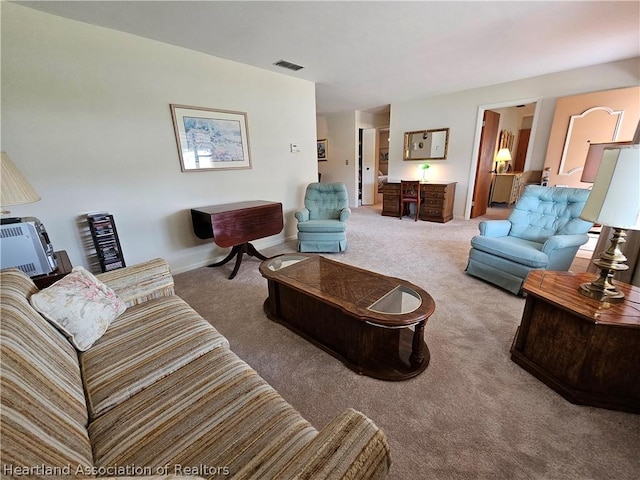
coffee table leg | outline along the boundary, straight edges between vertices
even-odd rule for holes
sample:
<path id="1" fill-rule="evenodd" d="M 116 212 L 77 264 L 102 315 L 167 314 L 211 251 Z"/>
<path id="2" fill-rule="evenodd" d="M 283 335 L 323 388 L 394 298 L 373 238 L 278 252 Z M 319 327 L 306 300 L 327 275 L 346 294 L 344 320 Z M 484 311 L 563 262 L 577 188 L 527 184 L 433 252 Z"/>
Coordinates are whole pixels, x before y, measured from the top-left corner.
<path id="1" fill-rule="evenodd" d="M 424 334 L 425 320 L 415 325 L 413 338 L 412 341 L 412 352 L 409 358 L 410 362 L 412 366 L 416 366 L 422 364 L 425 358 L 424 355 Z"/>

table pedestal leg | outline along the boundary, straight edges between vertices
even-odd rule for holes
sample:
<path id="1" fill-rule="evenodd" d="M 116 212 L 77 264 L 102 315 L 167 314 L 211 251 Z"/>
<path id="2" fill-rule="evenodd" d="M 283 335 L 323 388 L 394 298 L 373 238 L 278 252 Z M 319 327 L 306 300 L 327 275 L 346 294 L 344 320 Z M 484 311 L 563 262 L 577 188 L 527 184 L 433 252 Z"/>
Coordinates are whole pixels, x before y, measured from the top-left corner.
<path id="1" fill-rule="evenodd" d="M 413 338 L 412 345 L 412 352 L 409 358 L 410 363 L 413 367 L 419 365 L 424 361 L 424 342 L 423 340 L 424 336 L 425 320 L 415 325 Z"/>
<path id="2" fill-rule="evenodd" d="M 249 242 L 242 244 L 233 246 L 229 254 L 221 261 L 209 265 L 209 267 L 216 267 L 221 266 L 229 262 L 232 258 L 236 257 L 236 261 L 232 272 L 228 279 L 233 279 L 236 275 L 242 262 L 243 254 L 246 254 L 250 256 L 254 256 L 262 260 L 267 260 L 267 257 L 263 255 Z"/>

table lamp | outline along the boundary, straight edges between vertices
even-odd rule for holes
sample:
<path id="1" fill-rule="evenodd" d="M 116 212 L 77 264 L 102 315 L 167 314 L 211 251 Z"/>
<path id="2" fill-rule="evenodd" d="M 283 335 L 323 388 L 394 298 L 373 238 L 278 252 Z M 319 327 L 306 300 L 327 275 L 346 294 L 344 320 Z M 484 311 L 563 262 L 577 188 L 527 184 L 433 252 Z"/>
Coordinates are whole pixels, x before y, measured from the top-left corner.
<path id="1" fill-rule="evenodd" d="M 625 241 L 626 229 L 640 230 L 640 145 L 634 144 L 604 149 L 600 164 L 593 185 L 591 192 L 580 216 L 583 220 L 612 227 L 614 231 L 609 248 L 601 254 L 599 260 L 594 260 L 594 264 L 600 269 L 600 276 L 590 283 L 585 283 L 580 286 L 580 292 L 585 296 L 605 302 L 620 302 L 624 300 L 624 294 L 618 290 L 612 282 L 613 275 L 619 271 L 627 270 L 626 258 L 619 248 Z"/>
<path id="2" fill-rule="evenodd" d="M 510 152 L 508 148 L 501 148 L 498 152 L 496 156 L 496 160 L 498 163 L 498 170 L 499 174 L 504 172 L 506 163 L 512 160 Z"/>
<path id="3" fill-rule="evenodd" d="M 3 209 L 2 214 L 8 214 L 11 212 L 3 210 L 5 206 L 17 205 L 35 202 L 40 200 L 39 196 L 27 181 L 16 166 L 5 152 L 1 152 L 0 189 L 0 205 Z"/>
<path id="4" fill-rule="evenodd" d="M 593 183 L 605 149 L 608 148 L 615 148 L 619 146 L 632 144 L 632 141 L 628 141 L 624 142 L 596 143 L 590 143 L 580 181 L 586 183 Z"/>

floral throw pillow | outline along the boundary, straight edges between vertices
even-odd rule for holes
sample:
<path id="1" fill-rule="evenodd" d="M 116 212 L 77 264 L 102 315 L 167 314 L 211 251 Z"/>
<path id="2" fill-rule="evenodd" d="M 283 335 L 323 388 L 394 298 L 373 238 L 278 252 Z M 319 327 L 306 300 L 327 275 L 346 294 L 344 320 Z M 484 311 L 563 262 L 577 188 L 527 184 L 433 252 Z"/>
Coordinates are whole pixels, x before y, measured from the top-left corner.
<path id="1" fill-rule="evenodd" d="M 119 297 L 112 290 L 83 267 L 79 266 L 74 268 L 71 273 L 49 287 L 31 296 L 30 302 L 34 308 L 68 337 L 77 350 L 84 351 L 90 348 L 105 332 L 112 321 L 125 311 L 126 307 Z"/>

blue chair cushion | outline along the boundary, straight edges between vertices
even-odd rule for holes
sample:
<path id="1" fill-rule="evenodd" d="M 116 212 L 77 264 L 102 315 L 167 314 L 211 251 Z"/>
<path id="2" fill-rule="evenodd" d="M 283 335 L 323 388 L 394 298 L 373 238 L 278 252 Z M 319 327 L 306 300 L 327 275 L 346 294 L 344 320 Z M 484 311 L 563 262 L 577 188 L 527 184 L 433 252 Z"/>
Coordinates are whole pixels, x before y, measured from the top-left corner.
<path id="1" fill-rule="evenodd" d="M 346 222 L 342 222 L 338 220 L 309 220 L 307 221 L 298 223 L 298 232 L 321 233 L 344 232 L 346 231 Z"/>
<path id="2" fill-rule="evenodd" d="M 578 218 L 589 195 L 589 191 L 585 189 L 567 188 L 554 188 L 539 186 L 528 186 L 516 204 L 508 220 L 512 225 L 508 235 L 535 242 L 544 243 L 551 235 L 580 234 L 589 230 L 591 224 Z"/>
<path id="3" fill-rule="evenodd" d="M 542 252 L 543 244 L 511 236 L 499 237 L 486 237 L 478 235 L 473 237 L 471 241 L 472 248 L 485 252 L 492 255 L 534 268 L 546 268 L 549 259 L 547 255 Z"/>

